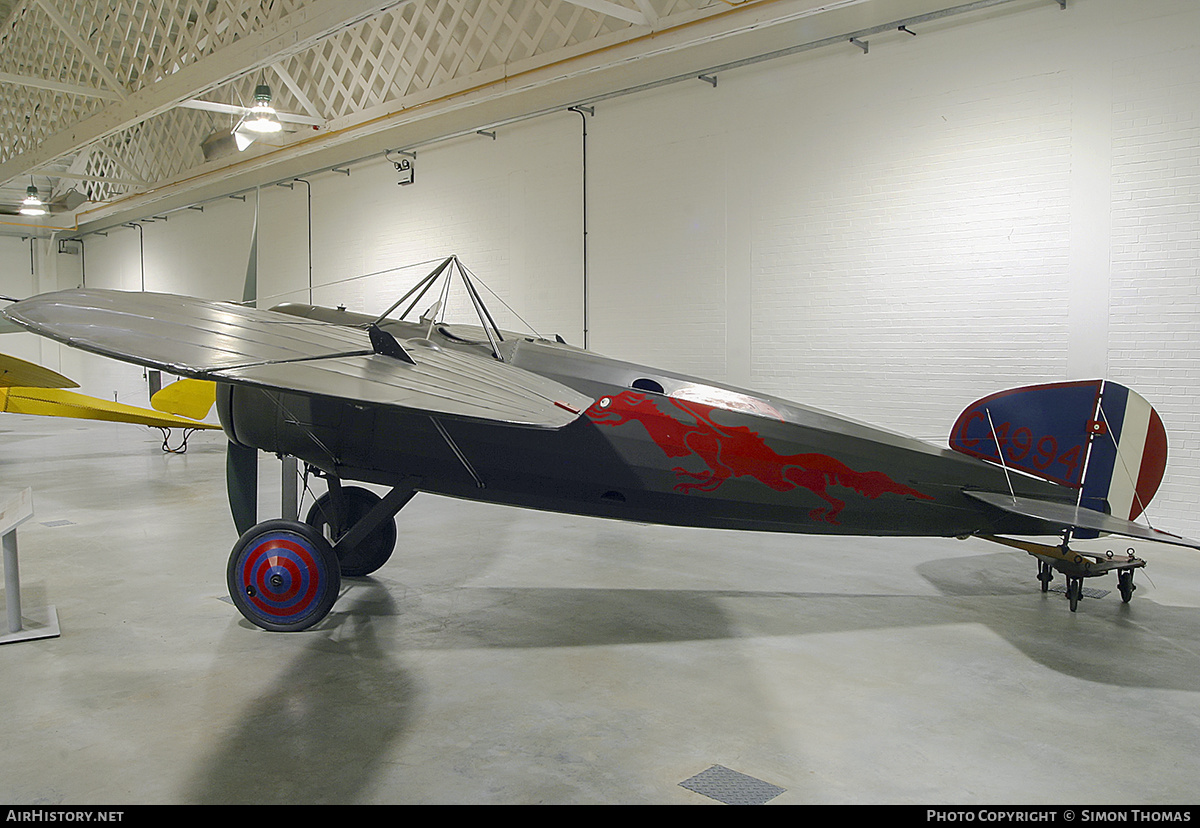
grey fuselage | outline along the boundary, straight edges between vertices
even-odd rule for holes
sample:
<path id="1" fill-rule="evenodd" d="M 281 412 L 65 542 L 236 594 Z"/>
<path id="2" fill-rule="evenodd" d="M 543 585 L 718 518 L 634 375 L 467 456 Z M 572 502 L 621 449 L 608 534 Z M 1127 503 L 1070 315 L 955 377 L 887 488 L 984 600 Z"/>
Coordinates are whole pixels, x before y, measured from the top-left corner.
<path id="1" fill-rule="evenodd" d="M 747 530 L 864 535 L 959 536 L 974 534 L 1051 534 L 1054 528 L 994 509 L 962 494 L 964 490 L 1008 492 L 1010 484 L 1002 468 L 943 448 L 783 400 L 600 356 L 559 342 L 504 334 L 498 348 L 504 362 L 556 381 L 596 401 L 572 423 L 558 430 L 523 427 L 242 386 L 221 386 L 217 411 L 230 440 L 269 452 L 294 456 L 335 477 L 502 504 L 648 523 Z M 494 356 L 482 329 L 387 320 L 380 325 L 402 342 Z M 1016 494 L 1071 503 L 1073 490 L 1017 474 L 1010 481 Z M 368 324 L 370 316 L 304 305 L 286 305 L 274 310 L 349 326 Z"/>

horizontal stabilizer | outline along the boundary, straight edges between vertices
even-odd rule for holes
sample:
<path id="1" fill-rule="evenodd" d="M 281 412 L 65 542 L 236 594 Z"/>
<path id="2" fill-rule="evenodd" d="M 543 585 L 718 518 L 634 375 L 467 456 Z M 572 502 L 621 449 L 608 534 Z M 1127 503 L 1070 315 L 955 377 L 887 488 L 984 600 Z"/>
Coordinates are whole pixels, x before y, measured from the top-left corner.
<path id="1" fill-rule="evenodd" d="M 1047 522 L 1061 529 L 1086 529 L 1098 532 L 1200 549 L 1200 542 L 1159 531 L 1138 523 L 1071 504 L 991 492 L 963 491 L 966 495 L 994 507 L 1010 513 Z"/>
<path id="2" fill-rule="evenodd" d="M 35 296 L 8 307 L 4 314 L 31 331 L 87 351 L 183 376 L 452 416 L 533 427 L 560 428 L 574 421 L 593 401 L 564 385 L 496 360 L 412 343 L 404 349 L 407 360 L 376 351 L 366 330 L 237 305 L 175 295 L 82 289 Z"/>

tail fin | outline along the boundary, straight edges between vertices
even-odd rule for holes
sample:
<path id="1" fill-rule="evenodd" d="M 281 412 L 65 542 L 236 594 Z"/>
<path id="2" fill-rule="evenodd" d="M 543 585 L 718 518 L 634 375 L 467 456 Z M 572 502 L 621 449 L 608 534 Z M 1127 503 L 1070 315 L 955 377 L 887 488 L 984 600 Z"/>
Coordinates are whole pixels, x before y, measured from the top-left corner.
<path id="1" fill-rule="evenodd" d="M 1167 439 L 1164 426 L 1157 412 L 1145 398 L 1130 389 L 1115 383 L 1105 381 L 1100 403 L 1098 427 L 1105 433 L 1094 436 L 1083 486 L 1083 498 L 1102 498 L 1108 501 L 1112 515 L 1133 520 L 1140 516 L 1157 491 L 1165 473 L 1167 454 Z"/>
<path id="2" fill-rule="evenodd" d="M 151 405 L 156 410 L 197 420 L 206 418 L 216 401 L 216 385 L 213 381 L 188 378 L 182 378 L 164 387 L 152 396 Z"/>
<path id="3" fill-rule="evenodd" d="M 972 403 L 958 416 L 948 440 L 952 449 L 1079 490 L 1081 506 L 1129 520 L 1136 520 L 1156 493 L 1165 471 L 1167 452 L 1166 434 L 1159 415 L 1143 397 L 1122 385 L 1102 379 L 1026 386 L 996 393 Z"/>

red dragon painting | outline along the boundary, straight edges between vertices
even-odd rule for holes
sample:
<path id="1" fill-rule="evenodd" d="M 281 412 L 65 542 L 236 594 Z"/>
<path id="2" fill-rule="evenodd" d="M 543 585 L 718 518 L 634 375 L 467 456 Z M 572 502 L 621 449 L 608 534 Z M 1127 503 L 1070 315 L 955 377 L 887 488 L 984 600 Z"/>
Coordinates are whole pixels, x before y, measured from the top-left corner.
<path id="1" fill-rule="evenodd" d="M 829 504 L 810 511 L 811 519 L 836 524 L 845 502 L 829 493 L 829 486 L 842 486 L 872 500 L 888 493 L 928 500 L 932 498 L 877 471 L 856 471 L 833 457 L 820 453 L 780 454 L 767 445 L 762 436 L 748 427 L 723 425 L 713 418 L 717 407 L 693 401 L 647 395 L 633 390 L 596 401 L 586 412 L 591 421 L 601 426 L 617 426 L 634 421 L 641 423 L 653 441 L 669 457 L 699 457 L 708 469 L 694 473 L 679 466 L 673 469 L 679 481 L 674 489 L 679 492 L 714 491 L 730 478 L 748 476 L 777 491 L 805 488 Z"/>

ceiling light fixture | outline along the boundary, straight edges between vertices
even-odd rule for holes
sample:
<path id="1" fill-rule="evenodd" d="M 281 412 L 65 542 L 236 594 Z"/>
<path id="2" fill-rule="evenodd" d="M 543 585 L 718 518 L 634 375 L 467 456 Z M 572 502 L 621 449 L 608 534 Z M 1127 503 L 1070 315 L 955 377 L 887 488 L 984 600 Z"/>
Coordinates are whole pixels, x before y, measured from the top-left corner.
<path id="1" fill-rule="evenodd" d="M 235 130 L 232 134 L 235 142 L 236 147 L 239 152 L 243 151 L 254 142 L 254 138 L 251 136 L 239 130 Z"/>
<path id="2" fill-rule="evenodd" d="M 255 104 L 247 113 L 242 127 L 253 132 L 262 133 L 270 133 L 279 132 L 282 127 L 275 110 L 271 105 L 272 97 L 270 87 L 265 84 L 261 84 L 256 87 L 255 94 Z"/>
<path id="3" fill-rule="evenodd" d="M 27 189 L 27 196 L 23 201 L 19 211 L 20 215 L 33 216 L 38 216 L 45 215 L 47 211 L 45 203 L 39 197 L 38 189 L 32 183 Z"/>

